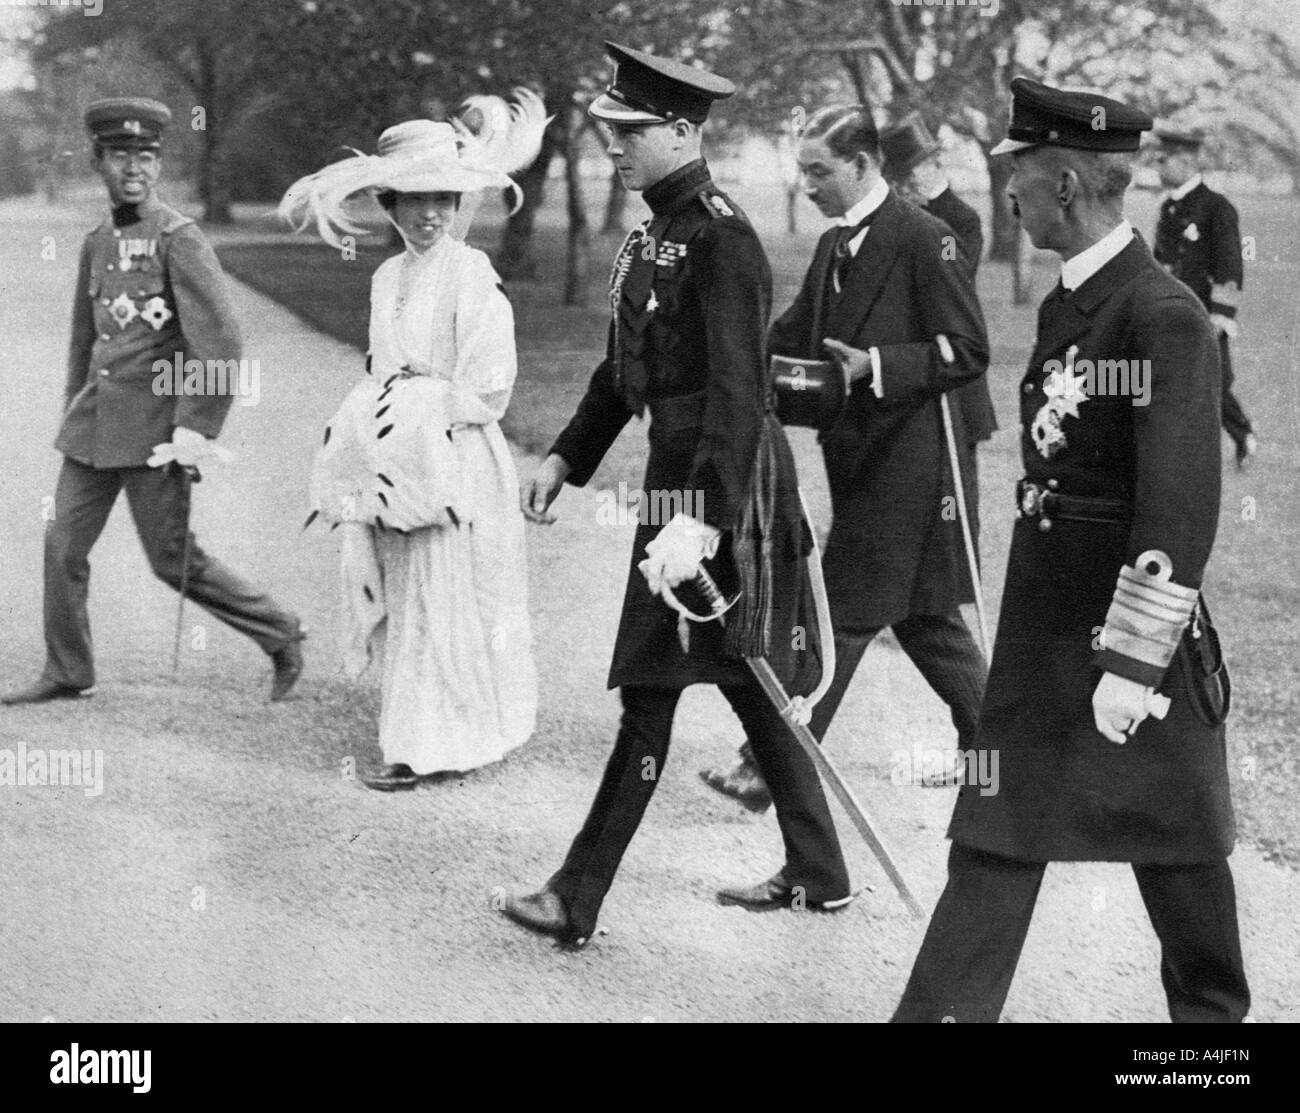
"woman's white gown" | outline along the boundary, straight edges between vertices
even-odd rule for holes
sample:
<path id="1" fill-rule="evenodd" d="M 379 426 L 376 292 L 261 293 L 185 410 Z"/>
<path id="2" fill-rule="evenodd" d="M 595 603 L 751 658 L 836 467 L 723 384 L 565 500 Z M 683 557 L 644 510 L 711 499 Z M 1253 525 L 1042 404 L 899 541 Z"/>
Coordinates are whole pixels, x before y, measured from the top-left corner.
<path id="1" fill-rule="evenodd" d="M 505 412 L 517 372 L 513 313 L 490 262 L 484 254 L 447 235 L 412 263 L 407 300 L 397 305 L 404 255 L 388 259 L 371 280 L 370 376 L 350 394 L 332 423 L 333 445 L 319 456 L 312 480 L 315 505 L 342 502 L 356 517 L 343 525 L 343 574 L 348 672 L 360 675 L 381 632 L 384 661 L 379 739 L 384 761 L 409 765 L 416 774 L 470 769 L 496 761 L 528 739 L 534 728 L 538 692 L 527 605 L 527 569 L 516 470 L 498 421 Z M 383 495 L 408 494 L 400 504 Z M 402 372 L 428 378 L 392 378 Z M 372 524 L 377 513 L 387 528 Z"/>

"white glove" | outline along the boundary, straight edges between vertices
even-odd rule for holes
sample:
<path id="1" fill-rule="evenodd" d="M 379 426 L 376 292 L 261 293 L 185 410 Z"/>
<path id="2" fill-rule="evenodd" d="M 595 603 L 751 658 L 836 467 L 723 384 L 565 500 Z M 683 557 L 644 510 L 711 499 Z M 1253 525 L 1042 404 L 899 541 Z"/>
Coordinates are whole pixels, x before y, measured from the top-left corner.
<path id="1" fill-rule="evenodd" d="M 1164 719 L 1170 700 L 1155 693 L 1154 689 L 1106 671 L 1099 682 L 1092 699 L 1095 724 L 1099 732 L 1113 743 L 1124 744 L 1148 714 Z"/>
<path id="2" fill-rule="evenodd" d="M 1236 319 L 1227 317 L 1221 314 L 1211 313 L 1210 318 L 1211 323 L 1216 330 L 1216 334 L 1225 335 L 1232 339 L 1238 338 L 1239 330 L 1239 325 Z"/>
<path id="3" fill-rule="evenodd" d="M 664 585 L 673 588 L 694 576 L 702 561 L 716 554 L 721 535 L 718 529 L 679 512 L 646 547 L 647 558 L 637 565 L 646 579 L 652 594 L 660 594 Z"/>
<path id="4" fill-rule="evenodd" d="M 234 459 L 234 454 L 194 430 L 178 426 L 174 430 L 172 440 L 155 446 L 146 464 L 152 467 L 161 467 L 174 462 L 183 467 L 196 467 L 214 461 L 228 463 Z"/>

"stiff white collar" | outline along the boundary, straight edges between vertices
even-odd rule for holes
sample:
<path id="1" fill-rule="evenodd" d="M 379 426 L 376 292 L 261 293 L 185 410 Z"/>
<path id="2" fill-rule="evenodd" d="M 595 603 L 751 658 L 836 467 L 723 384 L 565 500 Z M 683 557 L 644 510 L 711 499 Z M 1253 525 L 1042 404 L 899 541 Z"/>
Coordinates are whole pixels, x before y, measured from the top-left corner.
<path id="1" fill-rule="evenodd" d="M 837 225 L 851 227 L 859 224 L 883 204 L 889 194 L 889 186 L 882 176 L 862 199 L 837 220 Z"/>
<path id="2" fill-rule="evenodd" d="M 1170 191 L 1167 196 L 1174 201 L 1179 201 L 1202 183 L 1202 175 L 1197 173 L 1176 189 Z"/>
<path id="3" fill-rule="evenodd" d="M 1124 219 L 1115 228 L 1082 252 L 1063 262 L 1061 272 L 1062 285 L 1068 290 L 1077 289 L 1126 248 L 1134 236 L 1134 229 L 1128 220 Z"/>

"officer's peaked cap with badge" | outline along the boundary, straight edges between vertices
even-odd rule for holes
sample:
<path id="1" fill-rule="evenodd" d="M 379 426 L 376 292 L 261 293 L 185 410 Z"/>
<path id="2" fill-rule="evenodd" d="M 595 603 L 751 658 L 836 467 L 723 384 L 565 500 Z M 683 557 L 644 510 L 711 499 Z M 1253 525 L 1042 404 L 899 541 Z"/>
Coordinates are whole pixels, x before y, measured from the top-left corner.
<path id="1" fill-rule="evenodd" d="M 701 69 L 611 42 L 605 42 L 607 52 L 615 63 L 615 78 L 588 109 L 589 115 L 605 122 L 633 125 L 669 122 L 681 118 L 698 125 L 705 120 L 714 101 L 730 97 L 736 89 L 730 81 Z"/>
<path id="2" fill-rule="evenodd" d="M 886 129 L 880 134 L 879 143 L 883 161 L 883 171 L 886 177 L 893 180 L 901 179 L 925 159 L 938 152 L 941 146 L 929 130 L 919 112 L 913 111 L 905 116 L 895 125 Z"/>
<path id="3" fill-rule="evenodd" d="M 1019 76 L 1011 80 L 1012 105 L 1008 136 L 992 150 L 991 155 L 1008 154 L 1041 145 L 1102 152 L 1130 152 L 1139 150 L 1142 133 L 1153 128 L 1153 118 L 1142 110 L 1090 91 L 1057 89 L 1025 76 Z"/>
<path id="4" fill-rule="evenodd" d="M 171 122 L 172 114 L 166 105 L 150 98 L 134 97 L 118 97 L 98 100 L 89 105 L 84 114 L 84 121 L 92 139 L 98 146 L 139 149 L 160 149 L 163 130 Z"/>
<path id="5" fill-rule="evenodd" d="M 1204 131 L 1198 128 L 1186 129 L 1160 128 L 1155 131 L 1155 137 L 1163 148 L 1172 151 L 1183 151 L 1194 152 L 1200 150 L 1206 139 Z"/>

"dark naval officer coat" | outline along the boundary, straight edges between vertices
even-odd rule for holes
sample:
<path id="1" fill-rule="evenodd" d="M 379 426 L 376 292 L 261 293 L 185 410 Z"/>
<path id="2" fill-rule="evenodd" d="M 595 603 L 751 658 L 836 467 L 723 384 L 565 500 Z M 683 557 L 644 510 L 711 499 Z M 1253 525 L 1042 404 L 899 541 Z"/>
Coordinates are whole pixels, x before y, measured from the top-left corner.
<path id="1" fill-rule="evenodd" d="M 184 426 L 210 438 L 219 435 L 234 393 L 176 394 L 174 376 L 168 375 L 164 393 L 155 392 L 155 361 L 198 360 L 238 361 L 242 342 L 217 258 L 193 220 L 153 198 L 138 207 L 139 221 L 116 228 L 111 216 L 85 238 L 81 254 L 75 295 L 65 397 L 65 416 L 54 447 L 67 456 L 92 468 L 144 467 L 155 445 L 169 441 L 176 426 Z"/>
<path id="2" fill-rule="evenodd" d="M 773 431 L 784 477 L 775 524 L 772 647 L 778 673 L 790 680 L 802 666 L 791 655 L 791 628 L 815 621 L 805 589 L 803 557 L 809 543 L 799 512 L 788 445 L 770 413 L 764 340 L 771 306 L 771 273 L 757 235 L 738 205 L 713 185 L 706 163 L 697 159 L 644 192 L 653 215 L 631 232 L 616 262 L 612 283 L 612 320 L 605 359 L 598 365 L 576 413 L 552 448 L 572 469 L 567 482 L 584 486 L 630 418 L 648 408 L 650 453 L 643 483 L 644 493 L 608 684 L 683 687 L 695 683 L 748 683 L 752 677 L 743 660 L 723 654 L 723 630 L 715 623 L 691 624 L 688 653 L 679 644 L 676 613 L 650 591 L 637 565 L 671 513 L 651 521 L 644 508 L 662 493 L 680 493 L 685 511 L 724 532 L 732 528 L 749 489 L 761 427 Z M 719 555 L 726 564 L 726 538 Z"/>
<path id="3" fill-rule="evenodd" d="M 1171 864 L 1222 860 L 1234 843 L 1222 726 L 1208 727 L 1194 715 L 1177 655 L 1164 672 L 1107 648 L 1100 638 L 1121 568 L 1152 548 L 1169 555 L 1175 584 L 1199 588 L 1217 527 L 1220 493 L 1218 349 L 1207 313 L 1191 291 L 1164 271 L 1138 236 L 1068 297 L 1059 288 L 1040 308 L 1036 346 L 1021 384 L 1022 458 L 1027 479 L 1045 486 L 1054 481 L 1062 495 L 1125 500 L 1132 517 L 1111 523 L 1057 519 L 1046 532 L 1038 519 L 1022 516 L 1015 525 L 997 636 L 983 707 L 978 748 L 999 753 L 999 791 L 983 796 L 978 785 L 962 788 L 948 834 L 960 844 L 1030 861 L 1097 860 Z M 1060 420 L 1061 442 L 1046 456 L 1034 437 L 1035 422 L 1047 402 L 1045 362 L 1066 360 L 1073 348 L 1076 367 L 1084 360 L 1150 361 L 1149 404 L 1135 407 L 1130 396 L 1090 396 Z M 1154 687 L 1173 701 L 1167 719 L 1146 718 L 1125 745 L 1113 744 L 1096 730 L 1090 701 L 1103 669 Z"/>
<path id="4" fill-rule="evenodd" d="M 944 513 L 944 496 L 953 492 L 938 395 L 984 374 L 989 356 L 985 326 L 969 273 L 961 263 L 942 258 L 947 226 L 890 192 L 873 217 L 868 234 L 848 267 L 842 294 L 834 296 L 830 275 L 837 230 L 834 226 L 821 237 L 796 302 L 771 326 L 770 346 L 772 353 L 810 359 L 828 359 L 822 340 L 830 336 L 858 349 L 880 348 L 884 397 L 878 399 L 866 382 L 855 384 L 843 414 L 821 438 L 834 515 L 823 564 L 835 628 L 885 627 L 914 614 L 944 614 L 973 598 L 959 520 Z M 955 358 L 946 365 L 934 338 L 947 335 Z M 958 445 L 967 443 L 959 408 L 952 407 Z"/>

